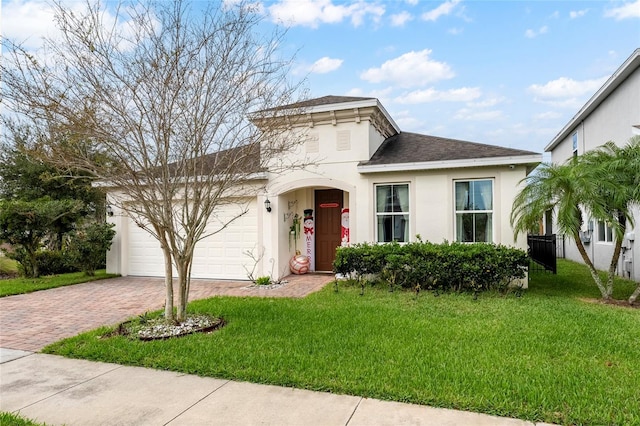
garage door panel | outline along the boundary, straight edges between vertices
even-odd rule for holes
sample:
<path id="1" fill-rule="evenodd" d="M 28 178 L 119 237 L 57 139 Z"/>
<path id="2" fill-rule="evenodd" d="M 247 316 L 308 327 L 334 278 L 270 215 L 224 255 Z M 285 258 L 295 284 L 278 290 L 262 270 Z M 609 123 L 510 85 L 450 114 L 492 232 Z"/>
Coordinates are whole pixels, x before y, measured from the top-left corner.
<path id="1" fill-rule="evenodd" d="M 247 279 L 247 273 L 243 265 L 250 269 L 253 265 L 251 259 L 242 253 L 257 247 L 257 212 L 255 199 L 249 205 L 249 212 L 234 221 L 221 231 L 198 242 L 194 251 L 194 259 L 192 267 L 192 278 L 229 279 Z M 130 220 L 129 225 L 129 274 L 144 276 L 164 276 L 164 261 L 159 242 L 152 237 Z M 226 211 L 222 211 L 218 216 L 222 220 L 229 220 L 237 214 L 238 208 L 234 206 L 225 206 Z M 220 224 L 215 222 L 208 226 L 206 232 L 211 232 L 220 228 Z"/>

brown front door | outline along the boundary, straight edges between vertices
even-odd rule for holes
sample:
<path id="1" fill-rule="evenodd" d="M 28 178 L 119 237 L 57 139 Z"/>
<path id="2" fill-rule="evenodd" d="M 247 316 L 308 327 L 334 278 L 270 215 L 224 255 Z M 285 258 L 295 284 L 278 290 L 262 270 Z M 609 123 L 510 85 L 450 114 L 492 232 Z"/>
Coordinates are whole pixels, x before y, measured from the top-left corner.
<path id="1" fill-rule="evenodd" d="M 315 263 L 315 271 L 332 271 L 332 264 L 335 258 L 335 253 L 336 249 L 341 243 L 341 211 L 343 204 L 343 190 L 331 189 L 327 190 L 316 190 L 315 193 L 315 254 L 316 258 Z"/>

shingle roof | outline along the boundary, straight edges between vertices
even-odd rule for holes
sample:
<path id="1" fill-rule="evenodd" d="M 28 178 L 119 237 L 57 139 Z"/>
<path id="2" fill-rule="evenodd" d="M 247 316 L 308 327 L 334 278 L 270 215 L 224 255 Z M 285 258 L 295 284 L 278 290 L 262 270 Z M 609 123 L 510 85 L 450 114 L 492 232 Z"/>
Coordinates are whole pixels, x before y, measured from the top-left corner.
<path id="1" fill-rule="evenodd" d="M 377 98 L 363 97 L 341 96 L 329 95 L 323 97 L 311 99 L 279 107 L 279 109 L 294 108 L 303 108 L 319 106 L 326 105 L 362 101 L 367 100 L 373 100 Z"/>
<path id="2" fill-rule="evenodd" d="M 190 169 L 186 173 L 194 173 L 194 169 L 211 175 L 218 174 L 231 174 L 236 173 L 240 174 L 255 173 L 264 171 L 260 164 L 260 147 L 258 143 L 252 143 L 204 155 L 191 160 L 187 160 L 181 163 L 172 163 L 168 165 L 170 174 L 174 174 L 181 177 L 186 168 Z"/>
<path id="3" fill-rule="evenodd" d="M 361 166 L 392 164 L 413 163 L 460 160 L 482 158 L 539 155 L 539 153 L 478 143 L 425 135 L 407 132 L 402 132 L 386 139 L 374 154 L 370 160 L 360 163 Z"/>

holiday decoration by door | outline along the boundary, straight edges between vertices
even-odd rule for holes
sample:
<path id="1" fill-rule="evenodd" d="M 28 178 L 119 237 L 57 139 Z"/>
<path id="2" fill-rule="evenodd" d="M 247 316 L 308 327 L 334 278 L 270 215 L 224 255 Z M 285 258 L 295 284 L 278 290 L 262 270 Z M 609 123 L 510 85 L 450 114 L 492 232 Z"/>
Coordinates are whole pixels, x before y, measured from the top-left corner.
<path id="1" fill-rule="evenodd" d="M 304 209 L 303 230 L 305 242 L 305 250 L 304 255 L 308 256 L 309 262 L 309 270 L 314 271 L 315 269 L 315 241 L 314 232 L 315 228 L 313 214 L 313 209 Z"/>
<path id="2" fill-rule="evenodd" d="M 301 255 L 296 255 L 292 257 L 289 263 L 290 269 L 292 273 L 297 275 L 306 274 L 309 270 L 309 260 L 307 256 L 300 254 Z"/>
<path id="3" fill-rule="evenodd" d="M 341 246 L 345 247 L 349 245 L 350 240 L 349 219 L 349 208 L 343 208 L 341 212 Z"/>

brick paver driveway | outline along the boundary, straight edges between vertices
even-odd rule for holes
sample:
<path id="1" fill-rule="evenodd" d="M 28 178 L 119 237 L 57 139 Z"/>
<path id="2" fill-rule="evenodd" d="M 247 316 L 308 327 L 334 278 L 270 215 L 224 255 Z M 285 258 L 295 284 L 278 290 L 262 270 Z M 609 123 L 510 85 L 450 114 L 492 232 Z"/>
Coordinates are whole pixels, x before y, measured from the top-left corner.
<path id="1" fill-rule="evenodd" d="M 148 311 L 162 309 L 164 305 L 165 293 L 163 280 L 159 278 L 121 277 L 35 292 L 33 293 L 0 298 L 0 348 L 37 351 L 49 344 L 64 338 L 105 325 L 115 324 L 135 315 Z M 329 275 L 288 276 L 286 285 L 276 289 L 250 288 L 248 282 L 192 280 L 189 301 L 218 295 L 270 297 L 303 297 L 312 292 L 317 291 L 334 278 Z"/>

